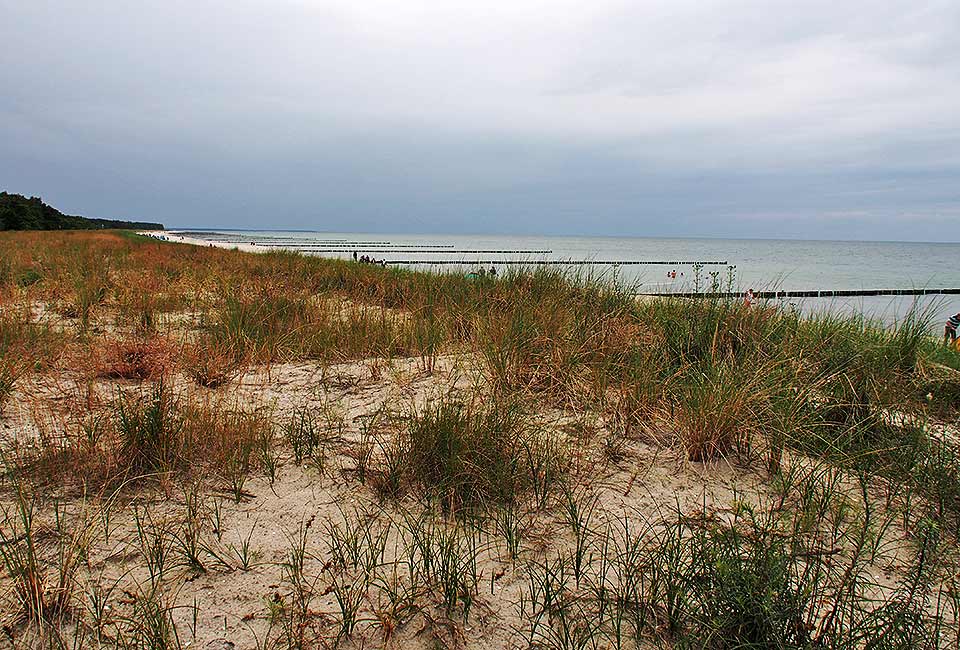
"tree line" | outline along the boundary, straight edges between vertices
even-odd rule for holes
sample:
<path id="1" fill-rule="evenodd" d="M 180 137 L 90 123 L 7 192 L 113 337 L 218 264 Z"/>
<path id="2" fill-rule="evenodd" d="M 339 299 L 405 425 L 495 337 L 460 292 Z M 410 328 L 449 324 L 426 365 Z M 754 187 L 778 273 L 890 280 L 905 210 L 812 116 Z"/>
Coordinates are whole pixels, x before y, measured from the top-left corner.
<path id="1" fill-rule="evenodd" d="M 86 218 L 78 216 L 66 215 L 43 202 L 40 197 L 26 197 L 22 195 L 4 192 L 0 192 L 0 230 L 69 230 L 114 229 L 160 230 L 165 227 L 158 223 Z"/>

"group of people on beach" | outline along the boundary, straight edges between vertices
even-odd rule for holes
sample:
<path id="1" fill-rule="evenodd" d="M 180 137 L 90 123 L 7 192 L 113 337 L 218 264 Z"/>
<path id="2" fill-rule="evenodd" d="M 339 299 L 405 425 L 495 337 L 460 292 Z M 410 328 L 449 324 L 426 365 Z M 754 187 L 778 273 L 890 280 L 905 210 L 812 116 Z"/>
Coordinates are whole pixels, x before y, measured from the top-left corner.
<path id="1" fill-rule="evenodd" d="M 386 266 L 386 260 L 378 260 L 372 256 L 364 255 L 360 255 L 359 257 L 357 251 L 353 251 L 353 260 L 362 264 L 373 264 L 380 265 L 384 267 Z"/>
<path id="2" fill-rule="evenodd" d="M 470 280 L 489 277 L 494 279 L 497 275 L 497 271 L 495 267 L 491 266 L 488 270 L 481 266 L 475 271 L 471 271 L 466 273 L 465 277 Z"/>

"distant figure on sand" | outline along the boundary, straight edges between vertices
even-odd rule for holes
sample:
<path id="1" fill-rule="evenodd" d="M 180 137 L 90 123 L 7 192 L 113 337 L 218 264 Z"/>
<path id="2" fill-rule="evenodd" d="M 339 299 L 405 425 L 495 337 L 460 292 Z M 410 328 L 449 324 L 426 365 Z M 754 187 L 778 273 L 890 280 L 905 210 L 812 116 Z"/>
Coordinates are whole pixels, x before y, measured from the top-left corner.
<path id="1" fill-rule="evenodd" d="M 960 313 L 958 313 L 950 317 L 949 317 L 945 324 L 943 341 L 945 346 L 949 342 L 951 345 L 955 343 L 957 338 L 957 329 L 960 324 Z"/>
<path id="2" fill-rule="evenodd" d="M 748 289 L 744 297 L 744 303 L 748 308 L 753 304 L 755 297 L 752 288 Z"/>

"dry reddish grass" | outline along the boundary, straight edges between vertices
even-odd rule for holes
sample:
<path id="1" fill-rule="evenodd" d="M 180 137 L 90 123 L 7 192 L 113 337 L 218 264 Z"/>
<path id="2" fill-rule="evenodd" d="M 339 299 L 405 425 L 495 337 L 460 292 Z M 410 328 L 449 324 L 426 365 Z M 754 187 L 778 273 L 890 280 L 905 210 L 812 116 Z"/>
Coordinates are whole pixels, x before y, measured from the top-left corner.
<path id="1" fill-rule="evenodd" d="M 147 338 L 132 338 L 108 341 L 99 346 L 97 350 L 99 355 L 95 372 L 96 377 L 115 379 L 131 379 L 138 380 L 159 379 L 175 365 L 179 350 L 165 337 L 153 336 Z"/>

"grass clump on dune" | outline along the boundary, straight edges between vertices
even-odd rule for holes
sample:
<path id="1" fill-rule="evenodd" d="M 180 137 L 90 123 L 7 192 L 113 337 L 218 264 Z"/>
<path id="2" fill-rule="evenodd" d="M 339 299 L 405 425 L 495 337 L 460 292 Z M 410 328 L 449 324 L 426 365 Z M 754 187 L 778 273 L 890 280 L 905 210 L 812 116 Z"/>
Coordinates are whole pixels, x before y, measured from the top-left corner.
<path id="1" fill-rule="evenodd" d="M 450 397 L 426 404 L 403 417 L 393 439 L 384 449 L 385 460 L 379 484 L 383 491 L 396 494 L 414 487 L 438 501 L 447 512 L 491 504 L 508 504 L 529 493 L 542 497 L 564 473 L 567 461 L 563 448 L 555 438 L 535 430 L 527 423 L 517 404 L 509 402 L 467 403 Z"/>
<path id="2" fill-rule="evenodd" d="M 256 453 L 258 449 L 268 452 L 273 443 L 272 418 L 269 414 L 228 408 L 217 402 L 183 402 L 161 379 L 148 394 L 120 396 L 115 407 L 115 427 L 119 440 L 119 464 L 125 475 L 133 477 L 167 472 L 210 472 L 219 477 L 239 502 L 244 495 L 244 485 L 248 475 L 258 467 L 261 456 Z"/>
<path id="3" fill-rule="evenodd" d="M 369 356 L 392 356 L 406 351 L 409 335 L 405 321 L 385 311 L 355 307 L 342 308 L 338 305 L 320 301 L 306 294 L 272 292 L 268 290 L 261 294 L 250 296 L 227 296 L 216 317 L 207 327 L 202 343 L 203 348 L 230 351 L 238 362 L 253 363 L 284 362 L 299 359 L 351 359 Z"/>
<path id="4" fill-rule="evenodd" d="M 57 530 L 57 539 L 53 553 L 49 553 L 42 539 L 45 532 L 36 522 L 40 499 L 36 495 L 27 493 L 21 486 L 15 492 L 12 508 L 2 508 L 2 521 L 0 525 L 0 562 L 12 580 L 12 595 L 18 611 L 9 613 L 17 615 L 43 629 L 49 627 L 54 628 L 74 612 L 73 599 L 77 586 L 76 577 L 83 562 L 88 530 L 82 521 L 73 531 Z"/>
<path id="5" fill-rule="evenodd" d="M 93 410 L 78 419 L 66 430 L 39 446 L 24 446 L 8 459 L 9 470 L 30 477 L 43 487 L 59 486 L 68 491 L 104 490 L 149 483 L 169 484 L 170 480 L 185 480 L 193 476 L 221 486 L 239 501 L 246 497 L 244 485 L 251 474 L 269 470 L 275 473 L 277 466 L 272 412 L 232 406 L 219 399 L 199 399 L 176 390 L 169 377 L 161 377 L 156 382 L 133 389 L 119 390 L 105 412 Z"/>
<path id="6" fill-rule="evenodd" d="M 120 462 L 135 474 L 141 474 L 166 471 L 172 468 L 181 457 L 183 439 L 181 435 L 183 424 L 178 405 L 162 380 L 156 385 L 148 396 L 119 395 L 115 410 L 115 424 L 119 439 Z"/>
<path id="7" fill-rule="evenodd" d="M 762 373 L 754 368 L 743 369 L 727 364 L 710 367 L 704 372 L 691 371 L 680 386 L 673 409 L 677 423 L 679 441 L 689 459 L 698 462 L 747 449 L 753 437 L 758 436 L 761 430 L 760 415 L 758 411 L 766 396 Z"/>
<path id="8" fill-rule="evenodd" d="M 27 374 L 41 369 L 56 358 L 64 344 L 63 338 L 46 326 L 35 321 L 28 309 L 8 308 L 0 304 L 0 414 L 19 379 Z"/>

